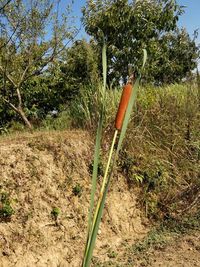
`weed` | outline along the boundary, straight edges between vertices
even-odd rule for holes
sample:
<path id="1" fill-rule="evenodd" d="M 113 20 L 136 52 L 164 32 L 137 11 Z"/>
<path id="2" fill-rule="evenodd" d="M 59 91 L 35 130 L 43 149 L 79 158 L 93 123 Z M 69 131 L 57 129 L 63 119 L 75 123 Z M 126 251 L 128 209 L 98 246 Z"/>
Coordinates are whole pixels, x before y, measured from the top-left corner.
<path id="1" fill-rule="evenodd" d="M 173 232 L 179 234 L 183 234 L 188 232 L 191 230 L 199 230 L 200 228 L 200 210 L 199 210 L 193 215 L 186 215 L 180 218 L 174 218 L 172 217 L 165 221 L 160 225 L 165 229 L 166 229 L 171 232 Z"/>
<path id="2" fill-rule="evenodd" d="M 69 129 L 71 125 L 71 118 L 68 111 L 63 111 L 59 113 L 58 113 L 55 118 L 52 114 L 49 114 L 47 115 L 45 120 L 43 120 L 42 124 L 44 125 L 41 127 L 47 130 L 62 130 Z"/>
<path id="3" fill-rule="evenodd" d="M 138 183 L 142 183 L 144 179 L 143 173 L 138 169 L 138 164 L 137 159 L 126 150 L 124 150 L 120 152 L 120 157 L 118 161 L 118 164 L 124 174 L 125 174 L 128 184 L 131 185 L 136 182 Z"/>
<path id="4" fill-rule="evenodd" d="M 73 122 L 73 126 L 88 129 L 88 128 L 93 129 L 98 121 L 100 112 L 100 108 L 103 102 L 102 91 L 102 86 L 100 83 L 96 85 L 89 85 L 81 88 L 79 96 L 71 103 L 70 108 L 70 112 Z M 121 91 L 117 89 L 113 90 L 109 89 L 111 90 L 106 90 L 104 99 L 105 103 L 105 116 L 104 125 L 106 126 L 110 125 L 113 121 L 114 116 L 116 112 L 117 106 L 119 102 Z"/>
<path id="5" fill-rule="evenodd" d="M 11 217 L 14 213 L 14 211 L 11 205 L 11 202 L 9 196 L 6 192 L 2 192 L 0 195 L 0 220 L 3 221 L 10 221 L 11 219 Z"/>
<path id="6" fill-rule="evenodd" d="M 80 197 L 82 194 L 82 188 L 80 184 L 76 184 L 73 188 L 72 191 L 74 195 Z"/>
<path id="7" fill-rule="evenodd" d="M 160 248 L 164 248 L 167 244 L 167 233 L 159 229 L 153 228 L 149 233 L 143 240 L 133 245 L 132 250 L 135 253 L 143 253 L 147 251 L 148 249 L 153 247 Z"/>
<path id="8" fill-rule="evenodd" d="M 56 222 L 58 219 L 58 217 L 61 213 L 60 209 L 58 207 L 54 207 L 51 212 L 52 219 L 53 218 Z"/>
<path id="9" fill-rule="evenodd" d="M 108 257 L 112 259 L 116 258 L 117 257 L 117 253 L 115 251 L 111 250 L 109 250 L 107 254 Z"/>
<path id="10" fill-rule="evenodd" d="M 25 130 L 24 124 L 21 123 L 16 121 L 11 121 L 10 124 L 10 126 L 8 130 L 9 133 L 17 132 L 21 132 Z"/>

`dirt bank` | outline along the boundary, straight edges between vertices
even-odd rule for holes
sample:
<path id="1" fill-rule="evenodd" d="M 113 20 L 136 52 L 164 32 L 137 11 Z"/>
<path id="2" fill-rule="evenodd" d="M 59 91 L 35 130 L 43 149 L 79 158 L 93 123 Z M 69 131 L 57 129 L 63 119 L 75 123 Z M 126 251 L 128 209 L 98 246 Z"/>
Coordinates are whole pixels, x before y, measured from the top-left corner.
<path id="1" fill-rule="evenodd" d="M 51 267 L 62 266 L 78 267 L 80 264 L 85 242 L 87 223 L 87 216 L 90 193 L 91 176 L 89 167 L 92 161 L 93 148 L 90 136 L 86 132 L 72 131 L 71 132 L 49 133 L 44 132 L 35 134 L 23 135 L 13 138 L 5 138 L 0 141 L 0 193 L 7 197 L 14 212 L 10 219 L 1 220 L 0 225 L 0 267 L 16 266 L 18 267 L 45 266 Z M 123 177 L 115 174 L 107 201 L 103 219 L 100 229 L 94 255 L 100 260 L 107 260 L 112 251 L 119 253 L 129 244 L 140 239 L 147 233 L 148 229 L 144 224 L 140 210 L 136 206 L 136 195 L 133 190 L 129 190 Z M 57 219 L 51 213 L 57 209 Z"/>

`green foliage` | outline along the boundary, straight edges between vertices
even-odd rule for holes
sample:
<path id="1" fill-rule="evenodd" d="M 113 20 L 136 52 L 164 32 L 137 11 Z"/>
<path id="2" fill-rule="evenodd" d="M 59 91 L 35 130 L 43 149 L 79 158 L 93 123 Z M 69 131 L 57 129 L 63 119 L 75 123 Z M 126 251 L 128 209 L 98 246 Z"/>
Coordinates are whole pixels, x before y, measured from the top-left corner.
<path id="1" fill-rule="evenodd" d="M 129 65 L 132 65 L 134 70 L 138 70 L 141 66 L 142 48 L 146 48 L 149 60 L 148 61 L 144 79 L 152 82 L 161 83 L 179 81 L 188 73 L 196 67 L 196 59 L 198 55 L 198 49 L 194 42 L 184 30 L 177 30 L 177 21 L 179 17 L 183 12 L 182 8 L 178 5 L 176 1 L 167 0 L 157 1 L 136 1 L 138 2 L 125 0 L 115 1 L 114 0 L 104 1 L 100 0 L 96 1 L 88 0 L 86 5 L 83 9 L 83 21 L 86 32 L 94 38 L 101 45 L 102 31 L 105 35 L 108 43 L 108 82 L 118 82 L 121 78 L 126 81 Z"/>
<path id="2" fill-rule="evenodd" d="M 30 104 L 27 96 L 28 84 L 32 82 L 38 83 L 37 78 L 41 73 L 46 80 L 49 74 L 44 74 L 57 62 L 66 46 L 66 42 L 70 41 L 74 34 L 74 30 L 70 27 L 68 22 L 69 8 L 60 12 L 59 7 L 59 1 L 54 1 L 44 0 L 40 1 L 36 0 L 30 0 L 25 2 L 20 0 L 16 3 L 9 0 L 1 15 L 0 22 L 2 29 L 0 39 L 0 83 L 1 87 L 0 94 L 0 100 L 8 108 L 12 109 L 30 129 L 33 126 L 29 120 L 32 115 L 37 113 L 39 98 L 39 96 L 34 104 L 35 96 L 33 92 L 29 92 L 33 98 Z M 40 89 L 40 96 L 49 97 L 44 91 L 44 95 Z M 48 109 L 48 99 L 46 99 L 45 104 Z M 50 94 L 50 100 L 53 94 Z M 51 86 L 53 85 L 51 80 Z"/>
<path id="3" fill-rule="evenodd" d="M 57 114 L 58 115 L 48 114 L 46 117 L 42 122 L 41 128 L 43 128 L 47 130 L 60 130 L 69 129 L 71 125 L 71 122 L 72 118 L 70 116 L 68 111 L 63 111 Z"/>
<path id="4" fill-rule="evenodd" d="M 74 126 L 84 127 L 86 128 L 90 127 L 90 129 L 99 116 L 99 108 L 102 100 L 100 90 L 100 86 L 94 86 L 90 85 L 92 86 L 86 86 L 82 88 L 81 87 L 80 93 L 72 102 L 70 106 L 70 113 L 71 115 L 74 119 Z"/>
<path id="5" fill-rule="evenodd" d="M 197 61 L 199 54 L 199 48 L 195 42 L 195 38 L 192 40 L 188 34 L 185 29 L 176 29 L 175 31 L 167 33 L 159 37 L 159 39 L 155 39 L 150 42 L 147 49 L 150 55 L 148 64 L 146 69 L 145 67 L 145 82 L 154 82 L 158 84 L 166 84 L 180 82 L 184 78 L 191 74 L 191 70 L 194 70 L 197 66 Z"/>
<path id="6" fill-rule="evenodd" d="M 61 77 L 62 81 L 65 85 L 65 86 L 69 87 L 71 91 L 78 92 L 79 92 L 80 88 L 91 83 L 95 85 L 99 78 L 97 62 L 97 56 L 91 44 L 86 42 L 83 38 L 83 40 L 76 41 L 73 45 L 73 46 L 68 49 L 66 55 L 63 59 L 64 62 L 62 63 L 60 67 L 61 71 Z"/>
<path id="7" fill-rule="evenodd" d="M 131 185 L 135 183 L 135 182 L 139 183 L 143 183 L 144 179 L 144 175 L 143 174 L 139 168 L 138 163 L 136 159 L 134 159 L 134 155 L 132 155 L 125 150 L 124 150 L 122 151 L 121 151 L 119 156 L 118 165 L 125 176 L 129 185 Z"/>
<path id="8" fill-rule="evenodd" d="M 14 211 L 11 205 L 11 202 L 9 196 L 6 192 L 1 192 L 0 195 L 0 220 L 3 221 L 10 221 L 11 219 L 11 217 L 14 213 Z"/>
<path id="9" fill-rule="evenodd" d="M 54 207 L 51 212 L 51 215 L 56 222 L 58 218 L 58 217 L 61 213 L 60 209 L 58 207 Z"/>
<path id="10" fill-rule="evenodd" d="M 9 128 L 7 132 L 12 133 L 17 132 L 21 132 L 25 130 L 25 128 L 24 124 L 23 124 L 20 122 L 12 120 L 9 124 Z"/>
<path id="11" fill-rule="evenodd" d="M 91 82 L 94 89 L 98 79 L 98 73 L 96 64 L 95 55 L 90 44 L 83 40 L 75 43 L 71 48 L 64 50 L 65 54 L 58 61 L 54 61 L 42 74 L 34 76 L 24 82 L 21 87 L 21 94 L 23 99 L 24 111 L 33 126 L 39 127 L 44 123 L 40 122 L 47 119 L 47 125 L 50 119 L 50 114 L 53 110 L 59 112 L 59 117 L 63 117 L 62 111 L 66 109 L 74 99 L 81 99 L 83 88 L 90 87 Z M 12 120 L 16 120 L 21 121 L 19 115 L 16 115 L 15 111 L 8 109 L 8 105 L 3 100 L 0 104 L 0 118 L 1 118 L 0 125 L 4 126 L 7 122 L 9 128 L 9 122 Z M 75 106 L 73 112 L 81 113 L 76 106 Z M 72 106 L 77 104 L 73 103 Z M 1 107 L 2 102 L 2 109 Z"/>
<path id="12" fill-rule="evenodd" d="M 74 195 L 80 197 L 82 194 L 82 190 L 83 192 L 82 187 L 80 184 L 76 184 L 73 188 L 72 191 Z"/>
<path id="13" fill-rule="evenodd" d="M 100 109 L 103 101 L 102 94 L 102 86 L 99 82 L 98 84 L 85 86 L 81 88 L 80 93 L 70 104 L 70 114 L 73 119 L 73 126 L 87 129 L 90 128 L 92 129 L 96 127 L 96 122 L 98 121 L 100 114 Z M 113 124 L 114 115 L 116 112 L 120 97 L 122 91 L 118 89 L 110 89 L 108 88 L 105 92 L 105 100 L 104 98 L 105 103 L 104 114 L 105 118 L 103 123 L 106 128 L 109 124 Z"/>
<path id="14" fill-rule="evenodd" d="M 156 247 L 157 249 L 161 249 L 165 247 L 169 241 L 167 243 L 167 233 L 159 229 L 154 228 L 148 233 L 147 237 L 143 240 L 135 244 L 132 248 L 133 252 L 136 253 L 144 253 L 149 249 L 153 247 Z"/>

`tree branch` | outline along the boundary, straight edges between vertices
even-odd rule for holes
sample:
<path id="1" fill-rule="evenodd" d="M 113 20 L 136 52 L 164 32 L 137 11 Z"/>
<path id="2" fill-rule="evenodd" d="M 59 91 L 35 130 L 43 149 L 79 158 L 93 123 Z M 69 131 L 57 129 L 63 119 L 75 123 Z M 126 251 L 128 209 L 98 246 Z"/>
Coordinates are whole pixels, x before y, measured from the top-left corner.
<path id="1" fill-rule="evenodd" d="M 9 0 L 0 8 L 0 12 L 4 10 L 4 8 L 13 0 Z"/>
<path id="2" fill-rule="evenodd" d="M 6 73 L 6 70 L 5 72 L 3 68 L 0 64 L 0 69 L 2 72 L 6 77 L 13 85 L 16 89 L 16 91 L 18 98 L 19 103 L 18 105 L 21 109 L 22 104 L 22 100 L 20 91 L 19 87 L 20 88 L 13 80 L 10 75 Z M 7 103 L 11 106 L 11 105 L 8 101 Z"/>
<path id="3" fill-rule="evenodd" d="M 25 72 L 23 72 L 17 87 L 20 88 L 23 82 L 24 82 L 25 76 L 28 70 L 31 65 L 31 62 L 29 57 L 29 62 L 24 71 Z"/>
<path id="4" fill-rule="evenodd" d="M 3 67 L 0 65 L 0 70 L 6 77 L 14 86 L 15 87 L 17 88 L 17 84 L 13 81 L 12 77 L 4 71 Z"/>
<path id="5" fill-rule="evenodd" d="M 7 41 L 0 47 L 0 51 L 3 47 L 6 47 L 12 39 L 16 32 L 19 25 L 19 21 L 16 27 L 15 27 L 12 33 L 9 37 Z"/>
<path id="6" fill-rule="evenodd" d="M 18 114 L 19 112 L 18 108 L 13 105 L 10 101 L 3 97 L 1 97 L 5 103 L 6 102 L 13 110 L 15 110 Z"/>
<path id="7" fill-rule="evenodd" d="M 55 45 L 55 47 L 53 49 L 52 53 L 47 60 L 41 67 L 40 69 L 35 71 L 25 78 L 24 81 L 37 74 L 38 73 L 40 74 L 43 70 L 54 58 L 55 57 L 61 53 L 67 46 L 78 34 L 80 32 L 80 28 L 79 28 L 76 33 L 73 37 L 73 39 L 70 39 L 63 47 L 56 52 L 57 45 Z M 43 55 L 38 58 L 33 62 L 34 64 L 40 61 L 46 52 Z"/>

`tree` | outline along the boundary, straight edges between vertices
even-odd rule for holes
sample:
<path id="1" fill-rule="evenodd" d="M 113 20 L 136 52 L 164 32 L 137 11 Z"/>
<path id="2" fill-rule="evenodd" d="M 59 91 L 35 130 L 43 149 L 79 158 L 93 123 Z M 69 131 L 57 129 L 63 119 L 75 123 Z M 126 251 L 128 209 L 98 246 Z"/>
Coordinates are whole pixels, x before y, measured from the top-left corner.
<path id="1" fill-rule="evenodd" d="M 62 73 L 61 78 L 62 76 L 61 87 L 70 87 L 71 94 L 77 94 L 81 86 L 86 85 L 90 83 L 95 83 L 99 80 L 98 65 L 98 58 L 92 45 L 92 43 L 89 43 L 85 40 L 77 40 L 67 51 L 65 58 L 63 58 L 63 62 L 60 67 Z"/>
<path id="2" fill-rule="evenodd" d="M 86 6 L 82 9 L 83 15 L 82 19 L 86 32 L 94 38 L 98 44 L 102 39 L 102 31 L 108 43 L 108 79 L 113 81 L 114 77 L 118 81 L 122 78 L 125 83 L 126 81 L 129 64 L 137 71 L 141 63 L 142 51 L 143 47 L 147 49 L 149 58 L 146 74 L 148 79 L 152 76 L 158 82 L 162 82 L 155 72 L 157 71 L 151 69 L 151 65 L 155 57 L 159 57 L 166 48 L 166 44 L 164 43 L 167 39 L 168 46 L 167 51 L 172 52 L 173 48 L 170 43 L 172 39 L 179 38 L 180 34 L 176 34 L 177 28 L 177 20 L 184 10 L 177 4 L 175 0 L 146 0 L 142 1 L 114 0 L 108 0 L 104 1 L 100 0 L 95 1 L 88 0 Z M 185 75 L 188 70 L 190 71 L 195 65 L 194 60 L 196 56 L 196 50 L 191 48 L 194 44 L 188 35 L 185 39 L 188 43 L 184 49 L 185 53 L 184 56 L 185 58 L 188 52 L 187 47 L 189 52 L 193 51 L 193 54 L 185 64 L 188 64 L 187 68 L 183 69 L 182 70 L 181 76 L 177 72 L 177 77 L 181 77 Z M 176 65 L 179 66 L 179 60 L 182 60 L 182 54 L 176 56 Z M 172 83 L 173 77 L 167 80 Z M 184 45 L 182 41 L 180 45 Z M 169 55 L 166 56 L 170 59 Z"/>
<path id="3" fill-rule="evenodd" d="M 28 1 L 19 0 L 17 1 L 7 1 L 3 7 L 3 12 L 0 13 L 0 23 L 1 27 L 0 40 L 0 81 L 1 87 L 0 92 L 1 100 L 17 113 L 28 127 L 32 129 L 32 126 L 25 111 L 23 97 L 25 84 L 31 79 L 38 76 L 47 71 L 50 65 L 53 64 L 54 60 L 59 57 L 63 50 L 72 39 L 76 30 L 69 26 L 68 20 L 69 12 L 69 7 L 66 7 L 66 11 L 61 12 L 59 6 L 59 0 L 26 0 Z"/>
<path id="4" fill-rule="evenodd" d="M 191 70 L 195 69 L 197 65 L 197 60 L 199 52 L 199 49 L 195 42 L 195 38 L 192 40 L 186 30 L 182 29 L 176 29 L 175 31 L 167 33 L 162 36 L 158 39 L 153 41 L 149 44 L 151 47 L 151 54 L 149 58 L 149 62 L 145 71 L 146 73 L 146 81 L 149 82 L 155 81 L 153 82 L 164 84 L 180 82 L 184 78 L 191 73 Z"/>

